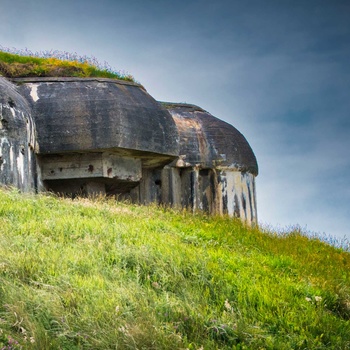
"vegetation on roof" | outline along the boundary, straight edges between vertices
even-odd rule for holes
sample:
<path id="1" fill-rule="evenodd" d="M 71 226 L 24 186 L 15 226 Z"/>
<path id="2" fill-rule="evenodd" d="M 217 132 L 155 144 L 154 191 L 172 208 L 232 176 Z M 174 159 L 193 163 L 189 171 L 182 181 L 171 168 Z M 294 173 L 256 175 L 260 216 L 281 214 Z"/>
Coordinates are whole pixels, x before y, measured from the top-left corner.
<path id="1" fill-rule="evenodd" d="M 188 109 L 201 111 L 206 112 L 202 108 L 193 104 L 189 104 L 185 102 L 179 102 L 181 103 L 175 102 L 159 101 L 164 107 L 165 108 L 169 109 L 176 108 L 186 108 Z"/>
<path id="2" fill-rule="evenodd" d="M 95 77 L 116 79 L 134 82 L 134 78 L 129 74 L 116 71 L 105 61 L 103 65 L 95 57 L 81 56 L 75 53 L 64 52 L 56 50 L 35 52 L 34 53 L 28 50 L 23 50 L 11 49 L 0 46 L 0 74 L 7 78 L 28 77 Z"/>
<path id="3" fill-rule="evenodd" d="M 350 349 L 350 254 L 318 240 L 306 237 L 297 230 L 282 235 L 251 229 L 228 217 L 213 217 L 151 206 L 139 206 L 102 199 L 91 200 L 81 199 L 70 200 L 46 195 L 22 195 L 15 191 L 0 190 L 0 349 L 51 349 L 189 349 L 194 350 L 227 349 Z"/>

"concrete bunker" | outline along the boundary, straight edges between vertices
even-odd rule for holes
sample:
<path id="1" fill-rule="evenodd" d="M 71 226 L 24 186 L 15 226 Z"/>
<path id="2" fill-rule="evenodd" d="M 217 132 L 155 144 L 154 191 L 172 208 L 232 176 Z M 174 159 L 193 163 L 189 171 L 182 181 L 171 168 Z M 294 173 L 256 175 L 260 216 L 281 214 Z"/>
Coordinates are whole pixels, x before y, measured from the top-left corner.
<path id="1" fill-rule="evenodd" d="M 131 198 L 136 201 L 143 200 L 142 195 L 133 190 L 141 181 L 151 169 L 159 168 L 176 158 L 178 153 L 177 132 L 175 124 L 169 113 L 156 102 L 140 85 L 127 82 L 109 79 L 49 78 L 28 78 L 15 81 L 21 83 L 19 90 L 31 104 L 33 117 L 37 128 L 39 190 L 50 190 L 64 194 L 79 195 L 105 194 Z"/>
<path id="2" fill-rule="evenodd" d="M 211 214 L 225 214 L 240 218 L 249 224 L 257 222 L 255 183 L 258 168 L 255 156 L 244 136 L 230 124 L 223 122 L 197 106 L 187 104 L 161 103 L 153 99 L 141 85 L 120 80 L 97 78 L 35 78 L 0 79 L 2 112 L 11 113 L 12 133 L 2 128 L 1 151 L 5 160 L 1 166 L 0 183 L 16 186 L 25 191 L 51 191 L 71 196 L 105 194 L 143 204 L 154 202 L 165 205 L 205 211 Z M 10 107 L 13 100 L 17 107 Z"/>

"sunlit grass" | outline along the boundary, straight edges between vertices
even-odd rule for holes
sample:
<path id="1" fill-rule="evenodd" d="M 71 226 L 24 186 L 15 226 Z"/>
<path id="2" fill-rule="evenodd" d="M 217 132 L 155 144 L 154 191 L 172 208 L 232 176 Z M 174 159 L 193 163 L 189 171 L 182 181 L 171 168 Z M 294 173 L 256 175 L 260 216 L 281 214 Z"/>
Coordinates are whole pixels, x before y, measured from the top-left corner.
<path id="1" fill-rule="evenodd" d="M 109 78 L 129 81 L 134 82 L 134 78 L 129 74 L 116 71 L 110 67 L 108 63 L 100 64 L 96 57 L 80 56 L 74 53 L 55 51 L 32 52 L 28 50 L 20 50 L 4 48 L 0 46 L 0 75 L 11 78 L 22 77 L 92 77 Z"/>
<path id="2" fill-rule="evenodd" d="M 21 195 L 15 191 L 0 191 L 0 349 L 241 349 L 345 349 L 350 347 L 350 254 L 318 240 L 308 238 L 298 231 L 280 237 L 276 234 L 247 228 L 238 222 L 226 217 L 209 217 L 184 211 L 167 210 L 154 206 L 144 207 L 107 200 L 69 200 L 46 196 Z"/>

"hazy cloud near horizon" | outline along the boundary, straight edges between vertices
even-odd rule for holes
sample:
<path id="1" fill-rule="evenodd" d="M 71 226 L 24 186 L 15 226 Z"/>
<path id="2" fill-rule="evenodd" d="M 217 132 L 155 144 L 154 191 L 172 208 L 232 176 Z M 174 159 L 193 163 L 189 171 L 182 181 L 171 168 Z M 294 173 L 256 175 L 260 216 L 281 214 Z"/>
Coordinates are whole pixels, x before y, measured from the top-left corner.
<path id="1" fill-rule="evenodd" d="M 249 141 L 258 159 L 260 171 L 257 181 L 259 219 L 274 226 L 300 224 L 310 230 L 350 238 L 349 222 L 350 206 L 350 156 L 350 97 L 350 23 L 349 19 L 350 5 L 348 1 L 233 1 L 161 1 L 115 0 L 87 1 L 0 0 L 0 44 L 7 47 L 28 48 L 33 51 L 55 49 L 93 55 L 133 74 L 156 99 L 197 104 L 216 116 L 229 122 L 239 129 Z"/>

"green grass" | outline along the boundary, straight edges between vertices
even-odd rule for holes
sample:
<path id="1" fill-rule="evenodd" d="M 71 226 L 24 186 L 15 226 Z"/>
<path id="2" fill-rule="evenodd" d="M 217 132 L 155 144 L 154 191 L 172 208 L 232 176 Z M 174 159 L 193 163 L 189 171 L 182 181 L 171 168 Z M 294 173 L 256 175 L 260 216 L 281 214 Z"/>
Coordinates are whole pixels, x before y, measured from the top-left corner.
<path id="1" fill-rule="evenodd" d="M 67 59 L 60 59 L 49 53 L 42 53 L 44 56 L 45 54 L 49 57 L 38 57 L 38 55 L 23 55 L 21 51 L 17 54 L 10 52 L 2 51 L 0 46 L 0 75 L 11 78 L 22 77 L 80 77 L 84 78 L 89 77 L 96 77 L 109 78 L 129 81 L 134 82 L 134 78 L 129 74 L 123 74 L 112 70 L 109 66 L 100 68 L 97 61 L 95 59 L 96 65 L 94 62 L 90 62 L 88 57 L 80 57 L 75 54 L 71 55 L 67 53 L 60 53 L 59 57 L 67 57 Z"/>
<path id="2" fill-rule="evenodd" d="M 350 254 L 317 240 L 312 240 L 296 232 L 281 237 L 245 227 L 238 222 L 226 217 L 208 217 L 204 215 L 159 208 L 155 206 L 145 207 L 105 200 L 70 200 L 46 196 L 22 195 L 14 191 L 0 191 L 0 349 L 259 349 L 346 349 L 350 347 Z"/>

